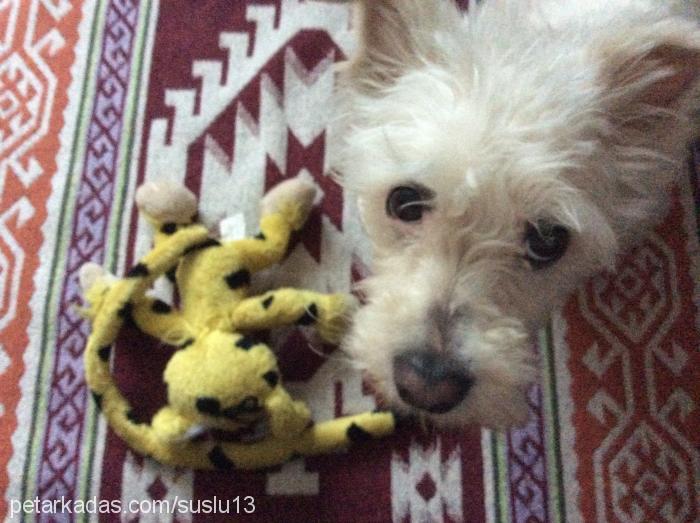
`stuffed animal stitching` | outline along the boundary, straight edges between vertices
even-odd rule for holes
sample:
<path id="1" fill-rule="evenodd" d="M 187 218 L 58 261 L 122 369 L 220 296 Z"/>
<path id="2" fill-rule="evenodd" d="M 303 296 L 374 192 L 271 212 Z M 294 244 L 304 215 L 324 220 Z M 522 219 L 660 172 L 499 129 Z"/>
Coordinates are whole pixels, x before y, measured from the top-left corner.
<path id="1" fill-rule="evenodd" d="M 275 356 L 269 347 L 249 335 L 254 331 L 284 324 L 314 325 L 325 340 L 336 343 L 344 328 L 349 298 L 341 294 L 329 295 L 294 289 L 278 289 L 253 298 L 247 296 L 252 274 L 281 260 L 285 253 L 291 232 L 302 227 L 311 203 L 283 197 L 298 192 L 304 182 L 295 179 L 285 182 L 268 195 L 275 204 L 262 216 L 259 236 L 226 242 L 211 237 L 205 227 L 193 221 L 194 196 L 185 189 L 151 185 L 140 188 L 137 197 L 140 209 L 155 230 L 154 247 L 120 280 L 90 264 L 81 273 L 88 305 L 85 314 L 93 323 L 85 354 L 85 369 L 88 386 L 111 427 L 133 449 L 166 464 L 198 469 L 262 468 L 280 464 L 297 455 L 314 455 L 342 448 L 353 442 L 381 437 L 394 430 L 393 414 L 385 412 L 364 413 L 312 424 L 308 406 L 292 399 L 282 386 Z M 168 388 L 168 404 L 159 410 L 149 424 L 140 422 L 132 415 L 133 410 L 119 390 L 110 371 L 110 350 L 124 321 L 133 321 L 140 330 L 178 349 L 168 362 L 163 376 Z M 270 435 L 261 440 L 249 443 L 192 439 L 192 434 L 202 427 L 232 431 L 247 428 L 262 420 L 268 421 Z M 182 305 L 178 308 L 145 295 L 156 279 L 165 274 L 176 284 Z"/>

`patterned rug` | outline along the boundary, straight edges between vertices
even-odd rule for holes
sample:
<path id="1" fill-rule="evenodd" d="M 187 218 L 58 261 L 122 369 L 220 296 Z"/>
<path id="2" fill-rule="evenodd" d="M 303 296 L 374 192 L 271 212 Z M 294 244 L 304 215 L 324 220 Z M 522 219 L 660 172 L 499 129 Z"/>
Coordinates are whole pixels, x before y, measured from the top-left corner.
<path id="1" fill-rule="evenodd" d="M 88 330 L 73 307 L 81 301 L 76 276 L 81 263 L 94 260 L 119 273 L 147 248 L 150 233 L 134 211 L 133 195 L 136 185 L 165 173 L 201 195 L 203 214 L 210 222 L 240 212 L 253 230 L 257 202 L 265 189 L 295 174 L 313 178 L 325 196 L 282 268 L 286 281 L 320 290 L 345 291 L 366 272 L 369 261 L 352 205 L 326 173 L 326 127 L 331 108 L 333 65 L 349 54 L 354 44 L 347 6 L 291 0 L 0 0 L 0 442 L 0 517 L 45 521 L 208 521 L 223 520 L 306 522 L 570 521 L 700 522 L 700 253 L 698 242 L 699 181 L 693 173 L 675 191 L 673 211 L 650 239 L 624 258 L 617 273 L 594 278 L 573 298 L 541 336 L 542 381 L 530 391 L 531 422 L 523 429 L 500 434 L 472 429 L 457 435 L 404 430 L 383 442 L 373 442 L 336 455 L 296 461 L 271 471 L 254 473 L 195 473 L 167 468 L 133 455 L 105 426 L 86 389 L 82 373 L 82 354 Z M 332 348 L 314 346 L 301 331 L 295 330 L 274 335 L 290 390 L 309 401 L 318 420 L 372 408 L 375 400 Z M 127 394 L 152 409 L 164 399 L 159 373 L 169 353 L 157 347 L 140 356 L 124 342 L 117 349 L 116 371 Z"/>

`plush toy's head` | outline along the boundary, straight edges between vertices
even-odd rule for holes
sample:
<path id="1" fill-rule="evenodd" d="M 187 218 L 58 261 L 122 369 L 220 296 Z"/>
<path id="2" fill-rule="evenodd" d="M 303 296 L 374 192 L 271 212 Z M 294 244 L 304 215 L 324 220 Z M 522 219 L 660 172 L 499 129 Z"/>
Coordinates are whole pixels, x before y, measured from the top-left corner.
<path id="1" fill-rule="evenodd" d="M 248 425 L 264 417 L 266 401 L 279 384 L 279 372 L 274 354 L 263 344 L 259 344 L 248 337 L 221 331 L 211 331 L 199 337 L 190 344 L 173 355 L 165 370 L 164 379 L 168 389 L 169 405 L 180 414 L 202 425 L 232 430 Z"/>

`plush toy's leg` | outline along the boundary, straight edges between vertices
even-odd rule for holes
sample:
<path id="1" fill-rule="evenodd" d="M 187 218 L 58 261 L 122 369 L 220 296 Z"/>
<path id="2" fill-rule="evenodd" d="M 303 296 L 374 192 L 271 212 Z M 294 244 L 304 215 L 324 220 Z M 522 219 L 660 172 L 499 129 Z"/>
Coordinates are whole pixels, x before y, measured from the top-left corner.
<path id="1" fill-rule="evenodd" d="M 309 409 L 303 402 L 293 400 L 283 388 L 279 385 L 270 395 L 266 401 L 266 409 L 269 414 L 269 420 L 270 430 L 273 436 L 277 438 L 291 438 L 295 437 L 303 431 L 310 424 L 311 416 Z"/>
<path id="2" fill-rule="evenodd" d="M 194 336 L 193 332 L 181 313 L 175 310 L 168 304 L 160 300 L 144 296 L 134 303 L 131 312 L 132 318 L 138 327 L 144 332 L 159 339 L 169 345 L 180 346 L 193 340 Z"/>
<path id="3" fill-rule="evenodd" d="M 274 214 L 282 214 L 294 231 L 301 228 L 306 220 L 311 209 L 317 192 L 315 185 L 311 182 L 298 177 L 282 182 L 269 191 L 263 198 L 262 203 L 262 216 Z"/>
<path id="4" fill-rule="evenodd" d="M 277 326 L 294 324 L 305 325 L 314 325 L 325 340 L 331 343 L 337 343 L 347 327 L 348 317 L 356 306 L 356 302 L 352 296 L 344 294 L 321 294 L 316 292 L 293 289 L 279 289 L 259 296 L 242 300 L 232 311 L 230 317 L 232 325 L 236 330 L 258 330 Z"/>
<path id="5" fill-rule="evenodd" d="M 262 203 L 262 216 L 260 226 L 261 233 L 254 238 L 247 238 L 231 243 L 231 248 L 237 250 L 242 258 L 243 262 L 250 271 L 254 272 L 279 262 L 285 254 L 291 232 L 298 230 L 303 226 L 313 205 L 317 190 L 313 184 L 300 178 L 295 178 L 279 184 L 264 196 Z"/>

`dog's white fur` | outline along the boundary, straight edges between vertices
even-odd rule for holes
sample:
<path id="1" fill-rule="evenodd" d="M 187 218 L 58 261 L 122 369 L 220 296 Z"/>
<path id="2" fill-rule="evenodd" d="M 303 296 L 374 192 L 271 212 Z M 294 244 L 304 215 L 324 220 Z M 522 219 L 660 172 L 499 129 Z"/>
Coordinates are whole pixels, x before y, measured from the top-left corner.
<path id="1" fill-rule="evenodd" d="M 668 186 L 682 172 L 699 105 L 700 35 L 692 1 L 648 0 L 484 0 L 463 16 L 449 0 L 361 0 L 361 45 L 339 86 L 341 112 L 335 132 L 338 141 L 336 164 L 346 189 L 358 195 L 362 218 L 375 251 L 373 275 L 363 283 L 368 302 L 358 313 L 344 349 L 369 374 L 388 403 L 402 410 L 425 415 L 400 400 L 393 382 L 392 359 L 409 348 L 422 347 L 457 356 L 469 365 L 476 382 L 466 398 L 450 412 L 428 416 L 440 425 L 478 423 L 499 429 L 525 421 L 528 412 L 522 391 L 536 376 L 531 337 L 576 286 L 600 270 L 612 267 L 619 252 L 638 239 L 663 214 Z M 570 246 L 561 261 L 543 270 L 532 270 L 524 258 L 525 223 L 541 218 L 556 221 L 572 230 Z M 385 202 L 392 187 L 418 183 L 435 193 L 430 212 L 417 224 L 403 223 L 386 215 Z"/>

